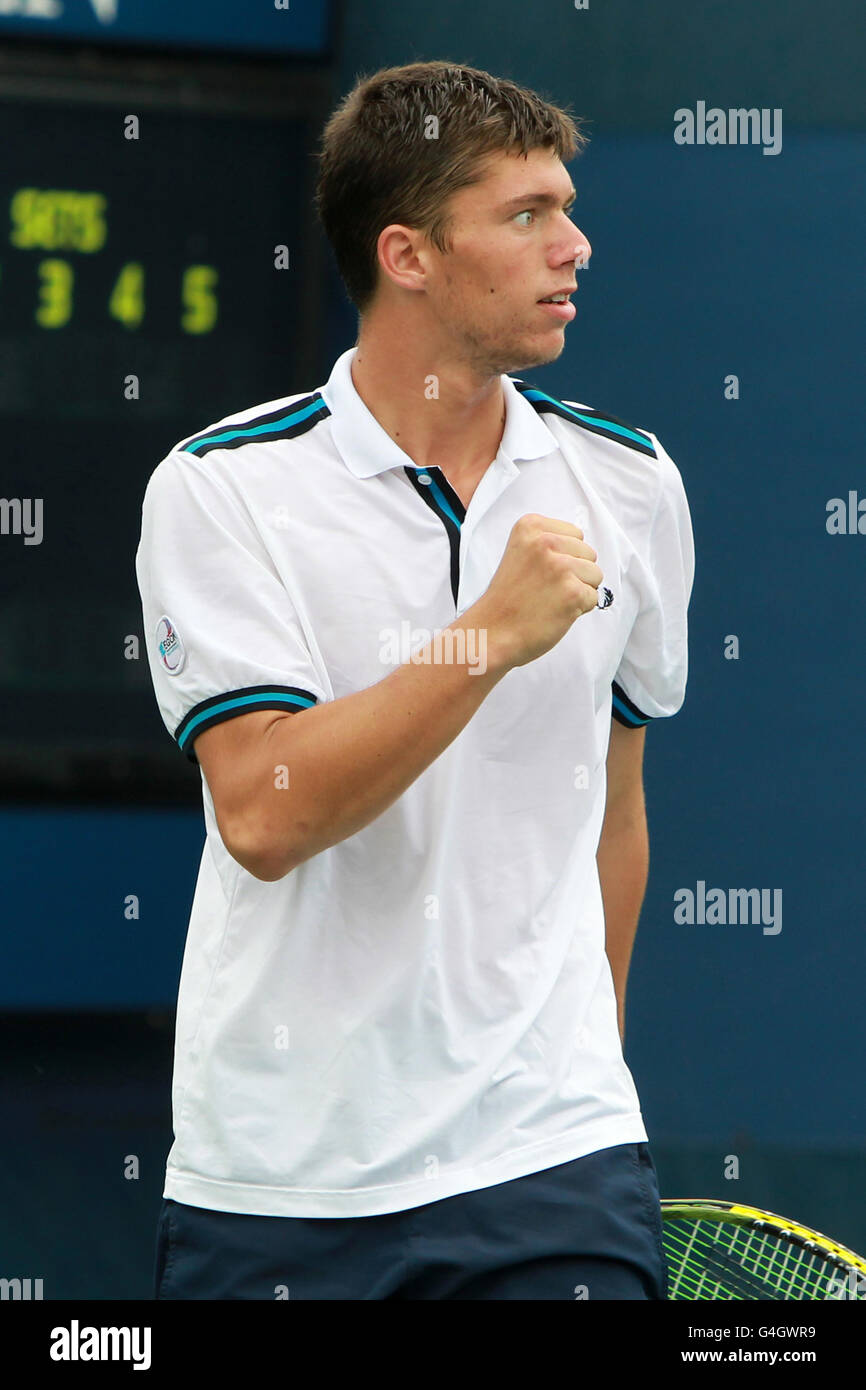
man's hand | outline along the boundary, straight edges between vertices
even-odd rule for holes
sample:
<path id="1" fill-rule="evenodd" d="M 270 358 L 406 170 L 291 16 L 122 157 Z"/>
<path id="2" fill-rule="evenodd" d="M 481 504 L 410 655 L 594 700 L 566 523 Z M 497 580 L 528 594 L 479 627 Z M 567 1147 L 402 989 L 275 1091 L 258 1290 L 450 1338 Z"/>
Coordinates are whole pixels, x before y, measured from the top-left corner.
<path id="1" fill-rule="evenodd" d="M 603 578 L 595 550 L 585 542 L 581 529 L 567 522 L 537 514 L 525 514 L 513 526 L 502 558 L 487 590 L 464 616 L 488 631 L 488 645 L 500 652 L 507 667 L 526 665 L 552 648 L 579 617 L 597 607 L 598 587 Z"/>

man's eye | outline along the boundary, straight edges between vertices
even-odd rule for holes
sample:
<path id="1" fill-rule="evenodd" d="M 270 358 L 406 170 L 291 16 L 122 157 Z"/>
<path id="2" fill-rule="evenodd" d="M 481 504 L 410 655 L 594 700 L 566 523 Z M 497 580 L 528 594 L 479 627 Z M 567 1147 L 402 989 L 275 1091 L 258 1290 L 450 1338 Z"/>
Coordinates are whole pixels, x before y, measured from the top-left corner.
<path id="1" fill-rule="evenodd" d="M 521 217 L 530 217 L 534 215 L 533 210 L 527 209 L 517 214 L 515 219 Z M 530 225 L 528 224 L 521 224 L 524 225 Z"/>

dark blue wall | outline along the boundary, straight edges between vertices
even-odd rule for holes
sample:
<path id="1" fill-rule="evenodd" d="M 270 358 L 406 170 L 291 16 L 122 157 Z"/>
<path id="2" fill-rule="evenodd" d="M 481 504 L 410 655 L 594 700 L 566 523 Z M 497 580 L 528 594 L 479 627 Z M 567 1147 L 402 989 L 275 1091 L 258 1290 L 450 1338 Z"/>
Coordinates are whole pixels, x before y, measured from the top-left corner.
<path id="1" fill-rule="evenodd" d="M 0 901 L 3 917 L 3 968 L 0 977 L 0 1010 L 72 1010 L 174 1007 L 185 935 L 204 836 L 202 813 L 185 811 L 8 807 L 0 810 Z"/>

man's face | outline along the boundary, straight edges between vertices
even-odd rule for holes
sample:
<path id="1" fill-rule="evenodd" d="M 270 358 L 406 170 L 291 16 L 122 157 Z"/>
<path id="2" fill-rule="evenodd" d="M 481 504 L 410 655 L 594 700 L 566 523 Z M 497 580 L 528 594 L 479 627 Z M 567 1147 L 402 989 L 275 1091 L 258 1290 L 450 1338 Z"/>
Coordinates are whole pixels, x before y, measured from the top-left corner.
<path id="1" fill-rule="evenodd" d="M 512 372 L 556 360 L 565 348 L 566 314 L 539 303 L 539 299 L 561 290 L 572 291 L 576 283 L 575 267 L 587 263 L 592 249 L 569 215 L 574 191 L 567 170 L 552 150 L 534 149 L 527 155 L 498 155 L 489 160 L 480 182 L 457 192 L 449 202 L 451 252 L 444 255 L 428 246 L 432 258 L 427 283 L 427 308 L 446 340 L 453 343 L 456 358 L 467 362 L 483 376 Z"/>

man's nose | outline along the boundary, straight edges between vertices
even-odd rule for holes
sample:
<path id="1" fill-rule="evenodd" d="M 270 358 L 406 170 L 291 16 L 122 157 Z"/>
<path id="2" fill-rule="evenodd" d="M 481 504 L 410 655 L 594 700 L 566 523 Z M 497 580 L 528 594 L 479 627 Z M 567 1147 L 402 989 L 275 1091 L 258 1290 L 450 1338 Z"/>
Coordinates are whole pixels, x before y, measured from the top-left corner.
<path id="1" fill-rule="evenodd" d="M 587 238 L 581 232 L 574 249 L 574 256 L 576 269 L 584 268 L 588 265 L 592 252 L 592 248 Z"/>

